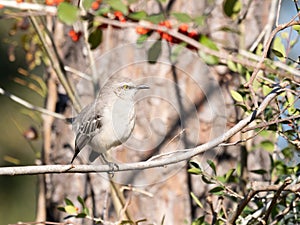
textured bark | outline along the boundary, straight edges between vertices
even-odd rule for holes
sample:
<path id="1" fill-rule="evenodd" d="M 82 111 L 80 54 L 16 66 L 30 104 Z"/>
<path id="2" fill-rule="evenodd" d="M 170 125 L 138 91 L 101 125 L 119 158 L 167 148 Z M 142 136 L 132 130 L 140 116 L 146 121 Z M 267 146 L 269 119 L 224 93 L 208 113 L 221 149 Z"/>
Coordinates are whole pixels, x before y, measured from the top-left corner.
<path id="1" fill-rule="evenodd" d="M 102 45 L 93 52 L 97 74 L 93 78 L 98 82 L 94 85 L 88 81 L 72 77 L 72 81 L 83 106 L 92 101 L 95 93 L 94 87 L 101 87 L 110 76 L 124 75 L 150 85 L 151 89 L 147 92 L 140 93 L 137 97 L 137 119 L 135 129 L 129 140 L 120 147 L 110 151 L 110 156 L 116 163 L 141 161 L 146 160 L 159 153 L 164 153 L 198 145 L 206 142 L 222 134 L 239 117 L 234 109 L 232 100 L 228 90 L 239 85 L 239 74 L 230 74 L 225 66 L 209 67 L 192 51 L 183 51 L 175 63 L 170 63 L 170 46 L 163 42 L 163 53 L 156 64 L 147 63 L 147 51 L 154 42 L 148 42 L 141 48 L 137 48 L 135 42 L 137 35 L 133 29 L 116 30 L 110 27 L 104 32 Z M 180 163 L 176 165 L 142 171 L 116 173 L 112 180 L 118 189 L 124 185 L 136 188 L 131 190 L 122 192 L 126 200 L 130 202 L 127 212 L 132 220 L 147 219 L 147 223 L 159 224 L 165 217 L 165 224 L 183 224 L 186 220 L 189 224 L 193 218 L 205 212 L 196 212 L 190 198 L 190 190 L 204 200 L 209 186 L 204 184 L 198 177 L 192 178 L 187 173 L 187 163 Z M 45 176 L 48 219 L 62 221 L 65 214 L 58 211 L 56 207 L 63 204 L 63 200 L 67 197 L 75 202 L 77 196 L 84 197 L 94 216 L 114 221 L 121 219 L 120 214 L 122 207 L 118 202 L 116 196 L 112 193 L 108 175 L 104 174 L 56 174 Z M 240 26 L 224 15 L 222 7 L 222 1 L 215 1 L 209 5 L 206 1 L 193 0 L 188 2 L 178 0 L 168 5 L 172 11 L 179 11 L 186 12 L 193 16 L 210 13 L 207 25 L 201 30 L 228 48 L 239 49 L 242 41 L 244 48 L 249 47 L 262 29 L 265 23 L 265 18 L 270 1 L 253 1 L 243 25 L 247 27 L 247 33 L 240 35 L 228 32 L 220 31 L 220 27 L 231 27 Z M 89 64 L 90 60 L 85 53 L 86 47 L 83 42 L 71 43 L 66 37 L 67 29 L 61 25 L 57 25 L 54 36 L 64 63 L 81 71 L 90 73 L 92 68 Z M 74 146 L 74 137 L 71 126 L 57 120 L 52 123 L 50 164 L 68 164 L 72 158 Z M 235 168 L 240 156 L 239 147 L 229 147 L 213 149 L 194 158 L 206 168 L 206 160 L 210 159 L 216 162 L 218 170 L 221 174 L 231 168 Z M 59 86 L 60 99 L 58 105 L 63 106 L 60 111 L 67 116 L 76 115 L 69 102 L 65 102 L 64 93 Z M 143 1 L 135 7 L 156 13 L 160 11 L 156 1 Z M 80 154 L 75 163 L 100 163 L 100 159 L 90 162 L 89 158 L 90 150 L 86 147 Z M 259 167 L 266 167 L 264 160 L 256 162 Z M 81 224 L 94 224 L 85 220 Z"/>

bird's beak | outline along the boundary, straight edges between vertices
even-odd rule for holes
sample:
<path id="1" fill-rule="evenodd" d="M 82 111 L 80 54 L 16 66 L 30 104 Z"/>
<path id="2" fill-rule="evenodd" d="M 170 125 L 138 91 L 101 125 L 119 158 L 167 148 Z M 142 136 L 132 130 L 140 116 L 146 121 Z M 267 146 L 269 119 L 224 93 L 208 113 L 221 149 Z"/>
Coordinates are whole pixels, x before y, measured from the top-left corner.
<path id="1" fill-rule="evenodd" d="M 150 89 L 150 87 L 146 85 L 140 85 L 135 88 L 139 89 Z"/>

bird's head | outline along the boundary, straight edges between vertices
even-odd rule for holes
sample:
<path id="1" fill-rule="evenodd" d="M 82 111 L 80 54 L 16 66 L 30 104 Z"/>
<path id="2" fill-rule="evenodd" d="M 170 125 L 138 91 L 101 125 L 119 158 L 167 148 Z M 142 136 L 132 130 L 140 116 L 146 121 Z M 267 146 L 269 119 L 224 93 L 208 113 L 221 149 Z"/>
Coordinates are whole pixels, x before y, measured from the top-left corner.
<path id="1" fill-rule="evenodd" d="M 121 81 L 123 82 L 115 83 L 113 89 L 114 89 L 114 93 L 119 97 L 123 99 L 133 99 L 133 98 L 139 89 L 140 90 L 145 89 L 149 89 L 149 86 L 145 85 L 137 85 L 135 84 L 131 81 Z"/>

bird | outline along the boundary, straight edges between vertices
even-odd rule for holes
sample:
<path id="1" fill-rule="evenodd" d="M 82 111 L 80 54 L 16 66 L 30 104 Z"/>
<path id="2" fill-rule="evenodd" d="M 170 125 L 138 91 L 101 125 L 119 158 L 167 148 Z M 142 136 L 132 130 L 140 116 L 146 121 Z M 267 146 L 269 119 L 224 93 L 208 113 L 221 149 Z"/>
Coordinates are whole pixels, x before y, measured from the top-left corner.
<path id="1" fill-rule="evenodd" d="M 143 84 L 139 85 L 135 84 L 130 78 L 124 77 L 111 77 L 99 92 L 95 100 L 84 108 L 82 110 L 75 118 L 69 118 L 67 122 L 72 122 L 76 137 L 75 138 L 75 151 L 71 163 L 72 165 L 74 160 L 81 150 L 86 146 L 90 146 L 93 150 L 101 155 L 105 162 L 109 163 L 105 158 L 104 153 L 112 148 L 122 144 L 128 139 L 132 132 L 135 124 L 135 116 L 134 97 L 139 90 L 145 89 L 149 89 L 149 86 Z"/>

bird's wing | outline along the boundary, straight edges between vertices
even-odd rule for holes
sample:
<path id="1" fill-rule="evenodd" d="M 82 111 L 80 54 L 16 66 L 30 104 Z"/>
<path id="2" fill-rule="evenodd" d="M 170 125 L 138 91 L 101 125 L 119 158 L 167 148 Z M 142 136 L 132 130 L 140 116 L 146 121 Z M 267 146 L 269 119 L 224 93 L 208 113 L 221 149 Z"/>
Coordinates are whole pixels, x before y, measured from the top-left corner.
<path id="1" fill-rule="evenodd" d="M 81 122 L 76 133 L 77 133 L 75 141 L 75 153 L 71 162 L 72 163 L 75 158 L 83 147 L 88 144 L 95 135 L 99 130 L 102 126 L 102 122 L 101 121 L 102 117 L 98 114 L 95 114 Z"/>

